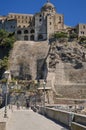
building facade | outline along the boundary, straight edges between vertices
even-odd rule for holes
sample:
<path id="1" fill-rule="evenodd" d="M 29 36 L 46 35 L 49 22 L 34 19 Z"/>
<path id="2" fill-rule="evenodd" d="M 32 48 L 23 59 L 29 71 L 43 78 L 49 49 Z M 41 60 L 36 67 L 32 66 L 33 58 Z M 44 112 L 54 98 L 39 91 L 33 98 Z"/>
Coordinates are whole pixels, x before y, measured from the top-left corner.
<path id="1" fill-rule="evenodd" d="M 86 24 L 78 24 L 76 27 L 79 38 L 80 36 L 83 37 L 81 36 L 86 36 Z"/>
<path id="2" fill-rule="evenodd" d="M 19 14 L 11 13 L 7 15 L 9 16 L 1 16 L 0 19 L 0 29 L 4 29 L 9 32 L 15 32 L 15 37 L 16 35 L 17 40 L 36 40 L 34 41 L 44 40 L 48 39 L 52 34 L 56 32 L 64 29 L 64 16 L 62 14 L 58 14 L 56 11 L 56 9 L 54 5 L 48 1 L 46 4 L 44 4 L 39 13 L 33 14 L 35 15 L 27 14 Z"/>
<path id="3" fill-rule="evenodd" d="M 50 38 L 54 33 L 60 31 L 64 31 L 66 30 L 66 26 L 64 24 L 64 15 L 57 13 L 55 6 L 51 3 L 49 1 L 49 0 L 44 4 L 39 13 L 33 14 L 35 15 L 29 14 L 22 14 L 10 13 L 6 16 L 1 16 L 0 19 L 0 29 L 3 29 L 9 32 L 15 32 L 15 35 L 17 40 L 36 41 L 46 40 Z M 77 30 L 77 32 L 79 36 L 84 36 L 82 35 L 86 36 L 86 24 L 80 24 L 76 27 L 75 27 Z M 68 26 L 67 27 L 68 29 Z"/>

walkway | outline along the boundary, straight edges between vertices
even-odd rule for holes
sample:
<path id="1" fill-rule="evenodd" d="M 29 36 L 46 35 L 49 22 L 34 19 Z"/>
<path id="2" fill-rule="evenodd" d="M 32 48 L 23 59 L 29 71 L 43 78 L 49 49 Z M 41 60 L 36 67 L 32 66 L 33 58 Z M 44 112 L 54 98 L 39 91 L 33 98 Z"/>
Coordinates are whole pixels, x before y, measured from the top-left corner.
<path id="1" fill-rule="evenodd" d="M 17 110 L 15 111 L 14 111 L 10 120 L 9 121 L 8 126 L 7 124 L 7 129 L 5 130 L 68 130 L 66 129 L 52 121 L 37 113 L 36 113 L 31 110 Z"/>

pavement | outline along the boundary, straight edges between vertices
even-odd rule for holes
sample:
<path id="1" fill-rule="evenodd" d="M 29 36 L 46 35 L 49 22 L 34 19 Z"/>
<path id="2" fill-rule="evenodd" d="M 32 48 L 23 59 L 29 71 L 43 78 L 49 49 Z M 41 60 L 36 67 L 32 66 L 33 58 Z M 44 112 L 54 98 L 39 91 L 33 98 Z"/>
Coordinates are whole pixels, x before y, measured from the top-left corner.
<path id="1" fill-rule="evenodd" d="M 11 117 L 8 123 L 7 124 L 7 129 L 5 130 L 67 130 L 67 129 L 59 125 L 43 116 L 39 114 L 32 111 L 31 109 L 27 110 L 19 109 L 21 110 L 16 110 L 13 112 Z"/>

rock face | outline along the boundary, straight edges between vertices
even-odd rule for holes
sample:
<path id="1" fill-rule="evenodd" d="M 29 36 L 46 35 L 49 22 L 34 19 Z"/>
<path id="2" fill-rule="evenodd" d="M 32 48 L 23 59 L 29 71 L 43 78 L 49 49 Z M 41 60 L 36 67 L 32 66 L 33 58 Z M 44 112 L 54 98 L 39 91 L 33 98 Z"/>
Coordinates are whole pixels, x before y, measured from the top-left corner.
<path id="1" fill-rule="evenodd" d="M 33 79 L 33 80 L 37 78 L 40 79 L 45 79 L 47 80 L 46 87 L 50 87 L 54 93 L 54 95 L 57 95 L 57 97 L 61 97 L 79 98 L 86 98 L 86 56 L 85 51 L 86 53 L 86 48 L 85 48 L 77 43 L 78 42 L 65 42 L 61 43 L 57 41 L 58 42 L 53 42 L 50 44 L 49 45 L 47 41 L 40 42 L 26 41 L 17 41 L 14 45 L 14 47 L 11 53 L 10 58 L 10 69 L 14 77 L 18 77 L 21 79 L 25 79 L 25 78 L 29 79 Z"/>
<path id="2" fill-rule="evenodd" d="M 42 69 L 44 61 L 48 53 L 49 47 L 48 42 L 46 41 L 39 43 L 41 42 L 27 41 L 17 41 L 16 43 L 15 41 L 14 47 L 11 53 L 10 58 L 10 69 L 14 77 L 19 77 L 21 79 L 34 79 L 32 80 L 36 79 L 37 75 L 40 75 L 36 72 L 38 71 L 38 73 L 40 69 L 42 72 L 41 68 Z"/>

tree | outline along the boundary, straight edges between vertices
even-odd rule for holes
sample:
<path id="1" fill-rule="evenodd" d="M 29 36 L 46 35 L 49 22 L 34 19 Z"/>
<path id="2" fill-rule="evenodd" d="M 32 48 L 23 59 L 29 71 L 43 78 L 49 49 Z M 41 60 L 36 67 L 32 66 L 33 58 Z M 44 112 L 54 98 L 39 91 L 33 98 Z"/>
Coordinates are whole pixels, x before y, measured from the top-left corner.
<path id="1" fill-rule="evenodd" d="M 9 33 L 4 30 L 0 30 L 0 73 L 1 75 L 0 76 L 2 76 L 3 72 L 7 69 L 9 64 L 8 60 L 10 51 L 13 47 L 13 45 L 15 41 L 14 33 Z"/>

